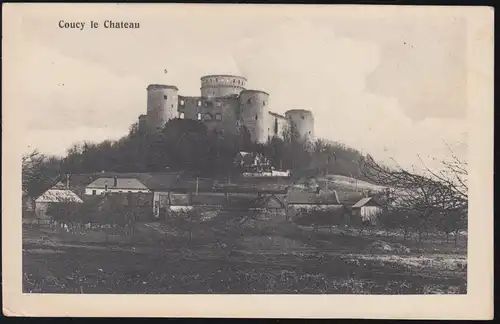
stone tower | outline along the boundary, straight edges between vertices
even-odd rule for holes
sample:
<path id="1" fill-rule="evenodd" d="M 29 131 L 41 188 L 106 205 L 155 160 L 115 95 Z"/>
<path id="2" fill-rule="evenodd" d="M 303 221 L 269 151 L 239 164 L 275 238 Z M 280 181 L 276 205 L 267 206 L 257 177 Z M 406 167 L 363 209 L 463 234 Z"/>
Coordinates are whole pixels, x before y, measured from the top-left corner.
<path id="1" fill-rule="evenodd" d="M 212 98 L 225 97 L 233 95 L 238 95 L 241 91 L 245 90 L 247 79 L 243 77 L 231 75 L 209 75 L 201 77 L 201 96 L 204 98 Z"/>
<path id="2" fill-rule="evenodd" d="M 240 128 L 245 127 L 250 132 L 251 140 L 257 143 L 265 143 L 268 139 L 269 133 L 267 131 L 270 117 L 268 108 L 269 100 L 269 94 L 263 91 L 255 90 L 245 90 L 240 93 L 240 117 L 239 122 Z"/>
<path id="3" fill-rule="evenodd" d="M 289 118 L 293 124 L 294 123 L 299 134 L 301 139 L 306 140 L 314 140 L 314 117 L 311 111 L 307 110 L 297 109 L 293 109 L 295 110 L 290 110 L 285 113 L 285 116 Z"/>
<path id="4" fill-rule="evenodd" d="M 147 87 L 147 112 L 146 123 L 149 131 L 154 132 L 159 131 L 163 128 L 167 121 L 178 117 L 178 87 L 169 85 L 152 84 Z"/>

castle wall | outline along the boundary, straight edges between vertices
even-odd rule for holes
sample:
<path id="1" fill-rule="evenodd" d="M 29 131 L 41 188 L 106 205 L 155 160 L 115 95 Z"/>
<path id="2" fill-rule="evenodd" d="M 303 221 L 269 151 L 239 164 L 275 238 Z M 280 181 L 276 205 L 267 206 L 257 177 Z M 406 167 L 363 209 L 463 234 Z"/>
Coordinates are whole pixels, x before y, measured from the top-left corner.
<path id="1" fill-rule="evenodd" d="M 179 118 L 189 119 L 196 120 L 198 119 L 198 113 L 201 113 L 202 107 L 202 97 L 193 97 L 179 96 L 178 109 L 178 114 Z"/>
<path id="2" fill-rule="evenodd" d="M 240 93 L 240 125 L 245 127 L 249 130 L 252 142 L 265 143 L 268 139 L 268 128 L 270 116 L 268 112 L 269 94 L 263 91 L 251 90 L 245 90 Z"/>
<path id="3" fill-rule="evenodd" d="M 178 88 L 174 86 L 162 85 L 150 85 L 147 89 L 147 119 L 146 117 L 148 128 L 152 131 L 158 131 L 163 127 L 168 120 L 178 117 Z"/>
<path id="4" fill-rule="evenodd" d="M 143 131 L 147 129 L 147 115 L 142 114 L 142 115 L 139 116 L 138 121 L 138 126 L 139 130 Z"/>
<path id="5" fill-rule="evenodd" d="M 239 100 L 236 96 L 235 98 L 204 99 L 202 105 L 202 118 L 203 122 L 207 127 L 209 131 L 215 130 L 222 131 L 227 134 L 237 134 L 237 126 L 239 107 Z"/>
<path id="6" fill-rule="evenodd" d="M 210 76 L 205 76 L 201 78 L 201 96 L 205 98 L 209 98 L 224 97 L 228 96 L 237 95 L 241 93 L 241 91 L 245 90 L 246 78 L 237 76 L 227 75 L 212 75 Z"/>
<path id="7" fill-rule="evenodd" d="M 301 138 L 307 140 L 312 140 L 314 137 L 314 119 L 313 115 L 311 111 L 298 109 L 296 110 L 290 110 L 285 113 L 285 116 L 291 119 L 292 122 L 296 125 L 298 133 L 299 133 Z"/>
<path id="8" fill-rule="evenodd" d="M 270 139 L 274 137 L 280 138 L 282 139 L 284 138 L 283 133 L 289 126 L 289 124 L 290 120 L 284 116 L 271 112 L 269 112 L 269 116 L 267 126 L 267 130 L 269 138 Z"/>

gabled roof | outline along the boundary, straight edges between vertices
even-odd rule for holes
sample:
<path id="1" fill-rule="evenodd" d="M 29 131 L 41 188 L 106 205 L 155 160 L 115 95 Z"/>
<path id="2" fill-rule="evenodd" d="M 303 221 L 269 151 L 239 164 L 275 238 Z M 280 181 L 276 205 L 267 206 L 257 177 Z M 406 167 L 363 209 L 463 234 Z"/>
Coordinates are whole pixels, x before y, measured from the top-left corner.
<path id="1" fill-rule="evenodd" d="M 337 197 L 336 192 L 318 193 L 320 194 L 295 190 L 288 193 L 287 200 L 289 204 L 318 204 L 338 205 L 340 204 Z"/>
<path id="2" fill-rule="evenodd" d="M 134 178 L 111 178 L 101 177 L 89 184 L 86 188 L 95 188 L 104 189 L 106 186 L 110 189 L 148 189 L 145 185 L 138 180 Z M 116 179 L 116 187 L 114 184 Z"/>
<path id="3" fill-rule="evenodd" d="M 253 164 L 254 160 L 254 154 L 247 152 L 241 151 L 236 155 L 234 159 L 234 163 L 239 163 L 243 162 L 244 164 L 249 165 Z"/>
<path id="4" fill-rule="evenodd" d="M 257 198 L 253 203 L 256 208 L 285 208 L 285 205 L 283 201 L 278 197 L 274 195 L 268 195 Z"/>
<path id="5" fill-rule="evenodd" d="M 62 202 L 70 202 L 83 203 L 83 200 L 76 195 L 73 191 L 66 189 L 49 189 L 35 200 L 36 203 L 45 202 L 59 203 Z"/>
<path id="6" fill-rule="evenodd" d="M 370 205 L 378 205 L 378 203 L 372 198 L 374 197 L 365 197 L 360 200 L 355 204 L 351 207 L 355 208 L 359 208 L 364 206 L 370 203 Z"/>

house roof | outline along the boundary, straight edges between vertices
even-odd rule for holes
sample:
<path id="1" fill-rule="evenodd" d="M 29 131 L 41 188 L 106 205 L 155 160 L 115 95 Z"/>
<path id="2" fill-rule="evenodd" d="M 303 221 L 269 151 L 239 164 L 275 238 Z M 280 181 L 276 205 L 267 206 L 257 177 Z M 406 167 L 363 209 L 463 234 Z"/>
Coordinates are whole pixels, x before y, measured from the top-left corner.
<path id="1" fill-rule="evenodd" d="M 363 193 L 359 192 L 347 192 L 339 191 L 338 194 L 338 198 L 340 203 L 344 205 L 353 205 L 357 203 L 358 201 L 364 197 Z"/>
<path id="2" fill-rule="evenodd" d="M 96 179 L 96 176 L 92 174 L 73 174 L 69 175 L 69 189 L 72 190 L 79 190 L 83 189 L 93 181 Z M 67 186 L 67 182 L 65 177 L 64 179 L 56 183 L 52 188 L 53 189 L 68 189 Z"/>
<path id="3" fill-rule="evenodd" d="M 67 189 L 49 189 L 35 200 L 35 202 L 55 202 L 53 203 L 62 202 L 72 202 L 83 203 L 83 200 L 79 197 L 72 191 Z"/>
<path id="4" fill-rule="evenodd" d="M 147 187 L 137 179 L 133 178 L 111 178 L 101 177 L 91 183 L 86 187 L 91 188 L 106 188 L 104 187 L 119 189 L 147 189 Z M 114 185 L 115 179 L 117 184 L 116 186 Z"/>
<path id="5" fill-rule="evenodd" d="M 355 204 L 351 207 L 355 208 L 359 208 L 364 206 L 370 202 L 376 204 L 376 201 L 372 198 L 374 197 L 365 197 L 360 200 Z"/>
<path id="6" fill-rule="evenodd" d="M 218 185 L 214 187 L 214 191 L 217 192 L 240 193 L 286 193 L 288 189 L 287 185 L 278 184 L 270 185 L 255 185 L 233 184 L 225 184 L 223 185 Z"/>
<path id="7" fill-rule="evenodd" d="M 162 174 L 150 174 L 144 182 L 147 188 L 151 190 L 163 189 L 167 189 L 171 188 L 177 183 L 180 178 L 180 174 L 176 173 L 166 173 Z"/>
<path id="8" fill-rule="evenodd" d="M 115 202 L 120 203 L 124 205 L 141 206 L 152 206 L 153 202 L 153 193 L 137 193 L 119 194 L 115 194 L 111 193 L 105 198 Z"/>
<path id="9" fill-rule="evenodd" d="M 195 205 L 215 205 L 219 206 L 226 205 L 227 203 L 225 195 L 221 194 L 211 193 L 200 193 L 197 195 L 192 195 L 192 204 Z"/>
<path id="10" fill-rule="evenodd" d="M 339 205 L 340 203 L 337 197 L 336 192 L 332 192 L 320 193 L 319 194 L 315 193 L 300 191 L 290 191 L 287 196 L 287 200 L 289 204 L 318 204 Z"/>
<path id="11" fill-rule="evenodd" d="M 151 173 L 144 181 L 147 188 L 154 191 L 180 191 L 184 192 L 189 191 L 195 191 L 197 187 L 199 191 L 212 191 L 213 185 L 213 179 L 207 178 L 198 178 L 194 177 L 184 176 L 180 173 Z"/>
<path id="12" fill-rule="evenodd" d="M 258 208 L 284 208 L 285 206 L 283 200 L 278 197 L 274 195 L 267 195 L 258 198 L 252 203 Z"/>
<path id="13" fill-rule="evenodd" d="M 236 156 L 234 160 L 235 163 L 241 163 L 243 160 L 243 163 L 249 165 L 249 164 L 253 164 L 254 160 L 254 155 L 248 152 L 246 152 L 240 151 Z"/>

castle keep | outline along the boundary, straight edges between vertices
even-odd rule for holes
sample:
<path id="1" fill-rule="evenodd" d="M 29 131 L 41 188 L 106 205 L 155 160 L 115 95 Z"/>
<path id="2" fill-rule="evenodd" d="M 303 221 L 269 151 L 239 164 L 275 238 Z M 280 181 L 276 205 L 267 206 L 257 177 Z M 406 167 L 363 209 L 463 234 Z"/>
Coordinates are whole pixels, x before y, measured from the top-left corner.
<path id="1" fill-rule="evenodd" d="M 147 87 L 147 114 L 139 116 L 139 124 L 141 129 L 145 129 L 149 132 L 156 132 L 162 129 L 166 122 L 175 118 L 199 120 L 203 122 L 209 130 L 215 130 L 226 133 L 237 134 L 246 130 L 250 135 L 252 141 L 258 143 L 264 143 L 274 137 L 283 138 L 284 131 L 294 122 L 302 139 L 306 140 L 314 138 L 314 118 L 312 112 L 307 110 L 289 110 L 283 115 L 269 111 L 269 94 L 264 91 L 245 89 L 247 78 L 231 75 L 210 75 L 201 77 L 200 96 L 183 96 L 178 94 L 179 90 L 176 86 L 152 84 Z"/>

